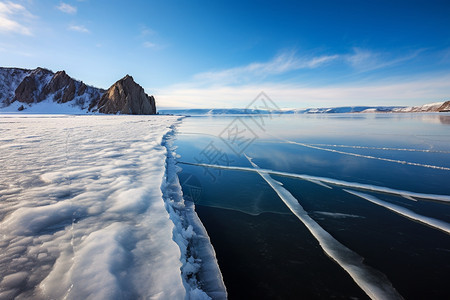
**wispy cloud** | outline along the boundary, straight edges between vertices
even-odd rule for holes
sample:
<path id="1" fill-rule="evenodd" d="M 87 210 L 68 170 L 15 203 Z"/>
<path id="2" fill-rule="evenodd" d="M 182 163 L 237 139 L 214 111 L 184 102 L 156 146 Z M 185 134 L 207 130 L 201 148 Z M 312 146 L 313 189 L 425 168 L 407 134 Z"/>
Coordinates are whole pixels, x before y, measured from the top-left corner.
<path id="1" fill-rule="evenodd" d="M 363 84 L 349 83 L 340 85 L 306 86 L 300 86 L 296 84 L 269 83 L 265 84 L 251 84 L 239 86 L 212 86 L 204 88 L 193 88 L 182 85 L 176 85 L 157 91 L 156 95 L 159 105 L 165 107 L 201 107 L 205 108 L 236 107 L 245 107 L 263 90 L 279 107 L 290 108 L 325 107 L 352 105 L 420 105 L 426 103 L 447 100 L 450 93 L 450 75 L 437 74 L 428 74 L 415 78 L 389 78 L 389 80 L 372 82 Z"/>
<path id="2" fill-rule="evenodd" d="M 77 7 L 71 5 L 63 2 L 62 2 L 57 6 L 56 7 L 57 9 L 64 13 L 71 14 L 76 14 L 77 12 Z"/>
<path id="3" fill-rule="evenodd" d="M 151 35 L 156 35 L 156 31 L 152 29 L 145 26 L 142 26 L 141 29 L 140 35 L 143 37 Z"/>
<path id="4" fill-rule="evenodd" d="M 207 86 L 216 84 L 221 85 L 239 85 L 251 83 L 257 81 L 270 80 L 278 75 L 294 71 L 305 70 L 313 71 L 314 69 L 334 66 L 338 63 L 349 66 L 353 69 L 352 74 L 371 71 L 398 65 L 415 58 L 425 50 L 421 49 L 398 55 L 394 55 L 389 53 L 377 52 L 355 47 L 349 54 L 338 54 L 334 53 L 325 55 L 314 56 L 310 55 L 300 55 L 295 51 L 284 51 L 274 57 L 270 60 L 265 62 L 253 62 L 249 64 L 228 69 L 203 72 L 194 75 L 190 83 L 198 85 Z"/>
<path id="5" fill-rule="evenodd" d="M 155 50 L 159 50 L 163 49 L 167 47 L 168 46 L 161 42 L 161 38 L 159 36 L 158 32 L 146 26 L 141 26 L 139 33 L 140 34 L 136 37 L 139 42 L 140 42 L 142 47 L 149 49 Z"/>
<path id="6" fill-rule="evenodd" d="M 411 60 L 417 57 L 420 53 L 424 51 L 423 49 L 416 50 L 409 53 L 404 54 L 399 57 L 395 57 L 388 53 L 370 51 L 370 50 L 359 48 L 354 48 L 353 53 L 342 56 L 345 62 L 346 62 L 351 66 L 358 71 L 363 72 L 375 70 L 392 66 L 399 64 L 403 62 Z"/>
<path id="7" fill-rule="evenodd" d="M 157 44 L 147 41 L 146 40 L 143 44 L 143 47 L 148 48 L 156 48 L 157 46 Z"/>
<path id="8" fill-rule="evenodd" d="M 442 51 L 441 51 L 440 55 L 440 59 L 441 63 L 448 64 L 446 63 L 450 63 L 450 48 L 447 48 Z"/>
<path id="9" fill-rule="evenodd" d="M 0 43 L 0 52 L 2 52 L 19 56 L 28 57 L 33 57 L 37 54 L 25 48 L 23 44 L 19 43 L 12 43 L 10 44 Z"/>
<path id="10" fill-rule="evenodd" d="M 161 50 L 166 48 L 168 46 L 166 45 L 157 43 L 148 41 L 144 41 L 142 44 L 142 47 L 149 49 L 156 50 Z"/>
<path id="11" fill-rule="evenodd" d="M 410 73 L 399 77 L 395 77 L 387 71 L 383 76 L 374 75 L 371 71 L 395 66 L 401 66 L 419 56 L 424 50 L 410 51 L 404 54 L 377 52 L 354 47 L 349 53 L 314 56 L 310 55 L 301 56 L 294 51 L 286 51 L 265 62 L 255 62 L 240 66 L 223 70 L 204 72 L 193 75 L 191 79 L 185 82 L 167 87 L 158 92 L 161 106 L 197 107 L 245 107 L 260 91 L 264 91 L 278 101 L 279 107 L 322 107 L 350 105 L 418 105 L 427 102 L 441 101 L 450 95 L 450 76 L 443 74 L 425 74 L 420 77 L 413 77 Z M 337 84 L 333 78 L 321 77 L 324 68 L 335 71 L 339 70 L 341 78 Z M 293 79 L 300 74 L 307 70 L 314 79 L 308 82 Z M 361 72 L 367 72 L 366 76 L 361 76 Z"/>
<path id="12" fill-rule="evenodd" d="M 263 79 L 269 76 L 282 74 L 291 71 L 302 69 L 311 69 L 316 68 L 337 59 L 339 55 L 328 55 L 312 57 L 301 57 L 297 56 L 295 51 L 286 51 L 274 57 L 272 60 L 265 62 L 256 62 L 243 66 L 217 71 L 213 71 L 201 73 L 194 76 L 194 81 L 202 81 L 206 83 L 212 83 L 216 82 L 222 84 L 229 84 L 246 82 L 258 79 Z"/>
<path id="13" fill-rule="evenodd" d="M 89 28 L 88 30 L 85 26 L 81 25 L 72 25 L 68 27 L 69 30 L 83 33 L 90 33 Z"/>
<path id="14" fill-rule="evenodd" d="M 16 33 L 26 35 L 32 35 L 31 29 L 25 24 L 29 22 L 29 20 L 36 17 L 33 15 L 22 5 L 8 1 L 9 2 L 0 2 L 0 32 L 11 33 Z"/>

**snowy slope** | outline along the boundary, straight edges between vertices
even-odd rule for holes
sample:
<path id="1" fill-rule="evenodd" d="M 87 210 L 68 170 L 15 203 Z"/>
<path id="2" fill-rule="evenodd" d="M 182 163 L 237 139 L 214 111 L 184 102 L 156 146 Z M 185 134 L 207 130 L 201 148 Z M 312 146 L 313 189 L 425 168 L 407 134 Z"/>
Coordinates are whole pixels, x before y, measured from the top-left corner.
<path id="1" fill-rule="evenodd" d="M 166 172 L 166 164 L 173 170 L 174 164 L 167 160 L 166 134 L 171 131 L 179 118 L 167 116 L 73 116 L 48 115 L 1 115 L 0 166 L 2 173 L 0 184 L 0 299 L 24 298 L 49 299 L 209 299 L 199 284 L 203 282 L 211 295 L 227 297 L 212 248 L 197 222 L 192 208 L 184 204 L 172 175 Z M 208 284 L 206 277 L 215 277 L 219 280 Z M 201 274 L 201 269 L 210 271 L 209 275 Z"/>
<path id="2" fill-rule="evenodd" d="M 403 108 L 395 109 L 394 112 L 433 112 L 437 111 L 439 107 L 440 107 L 445 103 L 443 102 L 435 102 L 437 103 L 433 103 L 425 104 L 421 106 L 416 106 Z"/>
<path id="3" fill-rule="evenodd" d="M 0 109 L 0 113 L 7 114 L 64 114 L 94 114 L 93 112 L 89 112 L 87 107 L 81 107 L 74 101 L 59 104 L 59 103 L 53 101 L 52 95 L 41 102 L 28 105 L 17 101 L 14 102 L 8 106 Z M 19 111 L 19 107 L 21 107 L 22 105 L 25 109 L 23 111 Z"/>

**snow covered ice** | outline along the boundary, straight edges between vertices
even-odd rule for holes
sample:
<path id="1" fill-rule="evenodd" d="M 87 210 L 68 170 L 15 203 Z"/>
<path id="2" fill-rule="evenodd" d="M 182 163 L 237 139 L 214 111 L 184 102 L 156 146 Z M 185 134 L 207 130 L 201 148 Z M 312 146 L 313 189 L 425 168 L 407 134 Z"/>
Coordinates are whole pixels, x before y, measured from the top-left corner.
<path id="1" fill-rule="evenodd" d="M 168 157 L 166 138 L 179 119 L 173 116 L 73 116 L 51 115 L 0 115 L 0 166 L 2 173 L 0 182 L 0 299 L 18 298 L 51 299 L 209 299 L 208 294 L 220 299 L 227 296 L 209 239 L 192 207 L 184 203 L 174 175 L 167 171 L 177 172 L 174 163 Z"/>

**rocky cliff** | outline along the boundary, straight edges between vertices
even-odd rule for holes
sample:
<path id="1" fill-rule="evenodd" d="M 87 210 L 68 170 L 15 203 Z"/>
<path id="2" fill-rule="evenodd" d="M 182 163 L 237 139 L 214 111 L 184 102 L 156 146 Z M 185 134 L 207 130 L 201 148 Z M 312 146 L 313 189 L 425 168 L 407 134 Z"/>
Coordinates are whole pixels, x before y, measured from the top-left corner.
<path id="1" fill-rule="evenodd" d="M 437 111 L 440 112 L 450 112 L 450 101 L 447 101 L 445 102 L 439 107 Z"/>
<path id="2" fill-rule="evenodd" d="M 135 82 L 131 76 L 127 75 L 115 83 L 103 94 L 98 104 L 98 111 L 102 113 L 111 114 L 156 114 L 155 100 L 153 96 L 148 96 L 140 85 Z"/>
<path id="3" fill-rule="evenodd" d="M 76 80 L 67 75 L 65 71 L 59 71 L 55 73 L 49 70 L 42 68 L 37 68 L 33 70 L 14 68 L 0 68 L 0 108 L 13 108 L 20 111 L 35 107 L 41 103 L 54 104 L 63 104 L 72 108 L 79 109 L 80 112 L 97 112 L 109 114 L 155 114 L 156 110 L 154 97 L 146 94 L 141 86 L 134 82 L 133 78 L 128 75 L 111 86 L 107 91 L 87 85 L 81 81 Z"/>

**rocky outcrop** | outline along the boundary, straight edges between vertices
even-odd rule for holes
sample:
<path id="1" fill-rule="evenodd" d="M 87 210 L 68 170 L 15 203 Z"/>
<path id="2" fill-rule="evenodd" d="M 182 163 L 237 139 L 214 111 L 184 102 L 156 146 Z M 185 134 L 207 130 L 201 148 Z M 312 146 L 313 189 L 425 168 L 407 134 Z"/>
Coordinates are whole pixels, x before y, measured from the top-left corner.
<path id="1" fill-rule="evenodd" d="M 0 67 L 0 108 L 4 108 L 9 106 L 15 102 L 23 105 L 16 105 L 16 109 L 24 110 L 34 105 L 43 101 L 48 101 L 62 104 L 66 103 L 73 107 L 77 107 L 87 112 L 98 112 L 110 114 L 156 114 L 155 100 L 153 96 L 149 96 L 145 93 L 143 88 L 135 82 L 132 77 L 128 75 L 123 78 L 112 85 L 107 91 L 87 85 L 81 81 L 76 80 L 67 75 L 65 71 L 59 71 L 55 73 L 49 70 L 42 68 L 31 70 L 15 68 L 4 68 Z"/>
<path id="2" fill-rule="evenodd" d="M 15 100 L 17 100 L 20 102 L 28 103 L 28 104 L 32 103 L 37 102 L 37 98 L 35 94 L 36 94 L 37 88 L 35 80 L 32 76 L 28 76 L 24 78 L 24 79 L 20 84 L 15 91 Z"/>
<path id="3" fill-rule="evenodd" d="M 92 103 L 97 103 L 105 90 L 96 88 L 85 84 L 70 77 L 65 71 L 61 71 L 54 73 L 52 71 L 42 68 L 30 70 L 15 68 L 0 68 L 0 107 L 7 107 L 16 101 L 25 104 L 17 107 L 24 109 L 38 103 L 45 101 L 60 103 L 68 103 L 73 107 L 77 107 L 83 110 L 88 110 Z"/>
<path id="4" fill-rule="evenodd" d="M 50 82 L 45 86 L 43 91 L 44 97 L 54 93 L 53 100 L 59 103 L 65 103 L 74 99 L 75 95 L 76 87 L 75 80 L 66 74 L 65 71 L 57 71 L 54 75 Z"/>
<path id="5" fill-rule="evenodd" d="M 450 112 L 450 101 L 447 101 L 443 103 L 437 110 L 439 112 Z"/>
<path id="6" fill-rule="evenodd" d="M 82 81 L 78 90 L 77 95 L 80 96 L 85 92 L 87 86 L 86 86 Z"/>
<path id="7" fill-rule="evenodd" d="M 46 69 L 40 68 L 31 71 L 28 76 L 25 77 L 15 90 L 15 96 L 13 101 L 17 101 L 29 104 L 38 102 L 44 99 L 45 95 L 40 87 L 46 84 L 53 74 L 52 72 Z"/>
<path id="8" fill-rule="evenodd" d="M 103 94 L 98 104 L 98 111 L 102 113 L 111 114 L 156 114 L 155 100 L 153 96 L 150 96 L 145 93 L 143 88 L 138 84 L 137 84 L 131 76 L 127 75 L 115 83 Z"/>

